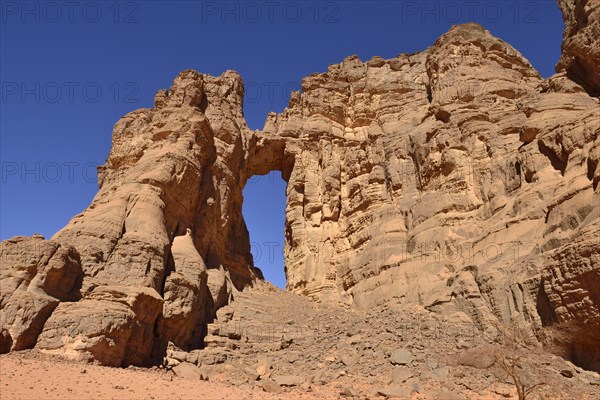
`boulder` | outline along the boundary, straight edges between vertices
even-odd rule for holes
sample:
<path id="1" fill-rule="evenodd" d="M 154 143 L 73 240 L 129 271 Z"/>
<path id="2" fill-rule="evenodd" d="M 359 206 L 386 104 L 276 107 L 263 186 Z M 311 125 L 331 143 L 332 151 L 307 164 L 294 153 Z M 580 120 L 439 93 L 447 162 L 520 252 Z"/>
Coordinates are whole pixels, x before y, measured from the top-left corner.
<path id="1" fill-rule="evenodd" d="M 409 364 L 413 361 L 414 357 L 411 351 L 407 349 L 398 349 L 391 354 L 389 359 L 392 364 L 395 365 L 405 365 Z"/>
<path id="2" fill-rule="evenodd" d="M 162 310 L 163 300 L 154 289 L 141 287 L 101 286 L 76 303 L 60 303 L 45 325 L 36 345 L 41 352 L 59 355 L 77 361 L 96 361 L 108 366 L 146 365 L 149 361 L 155 338 L 154 328 L 156 321 Z"/>
<path id="3" fill-rule="evenodd" d="M 187 362 L 183 362 L 172 368 L 175 375 L 185 379 L 193 380 L 197 380 L 202 379 L 202 375 L 199 369 L 196 365 Z"/>
<path id="4" fill-rule="evenodd" d="M 78 299 L 83 277 L 79 256 L 75 248 L 52 241 L 47 241 L 38 234 L 31 237 L 16 237 L 3 241 L 0 245 L 0 280 L 1 284 L 0 299 L 0 353 L 31 348 L 35 345 L 46 321 L 61 301 L 74 301 Z"/>
<path id="5" fill-rule="evenodd" d="M 279 394 L 283 392 L 283 388 L 276 382 L 273 380 L 268 378 L 261 381 L 260 384 L 264 391 L 268 393 L 272 393 Z"/>
<path id="6" fill-rule="evenodd" d="M 403 387 L 395 386 L 383 388 L 377 390 L 378 394 L 387 398 L 398 399 L 405 399 L 410 398 L 411 394 L 411 390 L 407 388 Z"/>

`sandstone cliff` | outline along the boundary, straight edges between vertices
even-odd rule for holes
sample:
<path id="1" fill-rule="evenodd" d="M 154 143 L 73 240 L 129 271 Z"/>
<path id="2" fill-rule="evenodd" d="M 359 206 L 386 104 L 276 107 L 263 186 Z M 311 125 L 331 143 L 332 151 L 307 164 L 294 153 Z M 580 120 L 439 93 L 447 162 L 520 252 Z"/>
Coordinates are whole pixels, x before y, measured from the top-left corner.
<path id="1" fill-rule="evenodd" d="M 565 25 L 562 48 L 562 55 L 557 67 L 557 72 L 565 71 L 572 80 L 580 84 L 593 96 L 600 96 L 600 44 L 598 40 L 600 36 L 600 0 L 559 0 L 559 5 L 562 11 Z"/>
<path id="2" fill-rule="evenodd" d="M 375 58 L 363 64 L 356 56 L 302 81 L 302 93 L 294 93 L 286 112 L 271 115 L 257 141 L 260 153 L 272 147 L 272 157 L 259 156 L 260 164 L 269 159 L 271 169 L 281 169 L 288 181 L 285 255 L 288 289 L 309 295 L 336 298 L 366 308 L 394 299 L 419 304 L 442 315 L 465 318 L 490 329 L 497 320 L 538 331 L 542 326 L 571 320 L 588 321 L 598 319 L 600 263 L 599 139 L 600 121 L 598 101 L 561 73 L 545 81 L 517 51 L 475 24 L 454 27 L 426 51 L 389 60 Z M 285 142 L 284 154 L 280 157 L 278 140 Z"/>
<path id="3" fill-rule="evenodd" d="M 544 80 L 518 51 L 475 24 L 455 26 L 427 50 L 386 60 L 376 57 L 364 63 L 355 55 L 303 80 L 301 93 L 293 93 L 288 108 L 281 114 L 269 114 L 263 131 L 248 130 L 242 113 L 243 85 L 240 75 L 229 70 L 217 78 L 191 71 L 180 73 L 169 90 L 157 92 L 154 108 L 131 112 L 114 125 L 112 149 L 105 165 L 99 168 L 99 191 L 91 205 L 51 239 L 43 244 L 67 249 L 68 262 L 60 256 L 65 275 L 84 274 L 75 296 L 60 297 L 51 289 L 40 295 L 46 303 L 32 302 L 21 293 L 24 285 L 4 283 L 23 272 L 23 264 L 51 265 L 24 250 L 13 260 L 13 239 L 2 243 L 2 295 L 2 344 L 2 351 L 35 346 L 43 351 L 111 365 L 143 364 L 164 354 L 169 343 L 185 351 L 202 347 L 206 323 L 241 290 L 262 277 L 251 258 L 248 233 L 242 215 L 242 189 L 251 176 L 281 169 L 287 184 L 285 263 L 288 289 L 312 297 L 370 308 L 391 302 L 419 306 L 449 321 L 471 322 L 484 331 L 500 324 L 515 324 L 541 338 L 541 327 L 576 321 L 592 323 L 600 318 L 600 166 L 600 120 L 597 87 L 597 1 L 561 1 L 567 25 L 558 75 Z M 588 367 L 597 368 L 599 349 L 581 341 L 572 356 Z M 27 310 L 29 325 L 20 326 L 9 305 Z"/>

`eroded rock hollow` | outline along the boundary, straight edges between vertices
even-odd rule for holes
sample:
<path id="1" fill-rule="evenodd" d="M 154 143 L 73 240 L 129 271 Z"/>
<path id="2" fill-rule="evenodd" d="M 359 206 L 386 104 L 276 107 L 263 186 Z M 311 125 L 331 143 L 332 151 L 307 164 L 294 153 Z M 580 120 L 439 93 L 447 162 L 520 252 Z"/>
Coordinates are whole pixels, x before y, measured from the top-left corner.
<path id="1" fill-rule="evenodd" d="M 558 74 L 544 80 L 519 52 L 474 23 L 454 27 L 426 51 L 387 60 L 377 57 L 363 63 L 356 55 L 302 80 L 302 91 L 293 93 L 286 111 L 269 115 L 262 131 L 249 130 L 242 113 L 244 88 L 240 75 L 229 70 L 217 78 L 189 70 L 180 73 L 169 90 L 156 93 L 154 109 L 140 109 L 126 115 L 114 126 L 112 148 L 105 165 L 99 168 L 99 191 L 89 207 L 49 240 L 18 237 L 2 242 L 2 279 L 0 351 L 35 347 L 43 351 L 115 366 L 147 363 L 161 357 L 169 343 L 184 350 L 201 348 L 207 322 L 242 289 L 263 276 L 253 264 L 248 234 L 242 215 L 242 190 L 250 177 L 280 169 L 286 182 L 285 264 L 288 290 L 329 301 L 343 301 L 361 309 L 392 301 L 420 305 L 446 319 L 472 323 L 483 331 L 499 323 L 515 323 L 537 335 L 541 327 L 575 321 L 592 323 L 600 318 L 600 120 L 598 92 L 598 2 L 560 1 L 567 25 Z M 599 349 L 583 343 L 573 345 L 582 364 L 597 369 Z"/>

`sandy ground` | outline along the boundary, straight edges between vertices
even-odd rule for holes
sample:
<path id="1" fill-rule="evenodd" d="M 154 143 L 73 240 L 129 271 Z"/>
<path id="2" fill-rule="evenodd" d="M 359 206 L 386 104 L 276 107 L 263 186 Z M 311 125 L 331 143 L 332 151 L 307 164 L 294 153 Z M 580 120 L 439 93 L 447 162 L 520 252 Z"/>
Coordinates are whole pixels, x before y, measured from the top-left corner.
<path id="1" fill-rule="evenodd" d="M 337 382 L 312 388 L 307 391 L 300 389 L 287 389 L 284 393 L 278 394 L 266 393 L 257 384 L 246 384 L 239 386 L 216 382 L 183 379 L 164 369 L 128 368 L 115 368 L 76 363 L 41 354 L 33 350 L 0 355 L 0 400 L 18 399 L 27 400 L 66 400 L 79 399 L 83 400 L 134 399 L 200 399 L 204 400 L 221 399 L 244 400 L 248 399 L 265 400 L 315 400 L 344 399 L 339 390 L 344 386 Z M 502 395 L 487 391 L 467 398 L 478 400 L 516 398 L 516 393 L 509 385 Z M 425 400 L 440 399 L 439 396 L 412 393 L 411 400 Z M 569 399 L 584 399 L 588 400 L 600 398 L 587 395 L 575 395 Z M 532 399 L 538 400 L 543 398 L 561 399 L 561 396 L 542 397 L 534 395 Z M 364 392 L 369 387 L 357 383 L 353 386 Z M 374 395 L 366 398 L 383 400 L 385 397 Z"/>
<path id="2" fill-rule="evenodd" d="M 266 393 L 261 388 L 248 385 L 239 388 L 215 382 L 185 380 L 163 370 L 130 368 L 126 369 L 78 364 L 52 359 L 38 354 L 18 352 L 0 356 L 0 400 L 15 399 L 31 400 L 36 399 L 88 399 L 92 400 L 117 399 L 246 399 L 322 399 L 339 397 L 330 392 L 333 388 L 324 387 L 308 393 L 291 391 L 278 395 Z"/>

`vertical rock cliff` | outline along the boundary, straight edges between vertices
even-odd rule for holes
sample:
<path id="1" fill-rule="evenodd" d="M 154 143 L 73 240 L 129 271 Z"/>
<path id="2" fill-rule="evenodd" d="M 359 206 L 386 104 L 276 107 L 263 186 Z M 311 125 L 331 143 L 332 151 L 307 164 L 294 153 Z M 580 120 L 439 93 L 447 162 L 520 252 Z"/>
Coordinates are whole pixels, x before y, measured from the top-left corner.
<path id="1" fill-rule="evenodd" d="M 592 96 L 600 96 L 600 44 L 598 40 L 600 36 L 600 0 L 559 0 L 559 5 L 562 11 L 565 24 L 565 30 L 563 36 L 562 55 L 557 67 L 557 72 L 565 71 L 569 78 L 583 86 Z"/>

